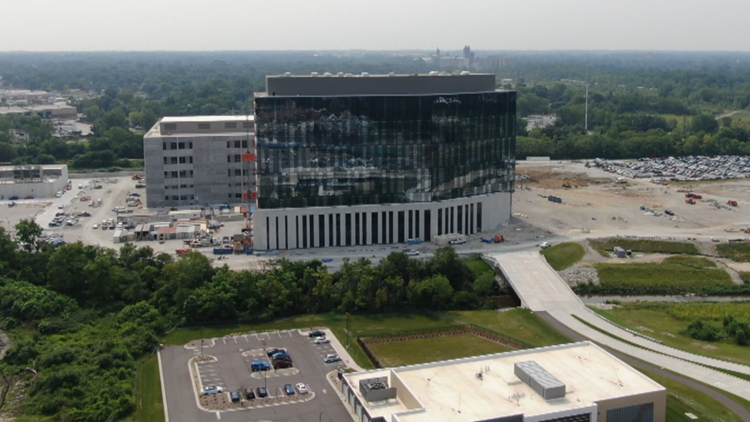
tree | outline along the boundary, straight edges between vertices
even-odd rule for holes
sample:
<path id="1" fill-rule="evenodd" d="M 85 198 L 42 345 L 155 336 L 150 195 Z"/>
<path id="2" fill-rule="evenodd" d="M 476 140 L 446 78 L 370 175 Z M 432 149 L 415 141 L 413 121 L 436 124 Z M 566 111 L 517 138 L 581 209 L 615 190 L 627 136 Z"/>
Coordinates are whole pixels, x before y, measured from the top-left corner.
<path id="1" fill-rule="evenodd" d="M 24 219 L 15 225 L 16 235 L 23 249 L 30 253 L 36 251 L 39 246 L 38 240 L 42 233 L 42 229 L 35 221 Z"/>
<path id="2" fill-rule="evenodd" d="M 716 132 L 719 128 L 719 124 L 717 120 L 712 116 L 704 114 L 698 114 L 692 118 L 691 123 L 691 130 L 696 133 L 701 132 L 705 132 L 709 134 Z"/>

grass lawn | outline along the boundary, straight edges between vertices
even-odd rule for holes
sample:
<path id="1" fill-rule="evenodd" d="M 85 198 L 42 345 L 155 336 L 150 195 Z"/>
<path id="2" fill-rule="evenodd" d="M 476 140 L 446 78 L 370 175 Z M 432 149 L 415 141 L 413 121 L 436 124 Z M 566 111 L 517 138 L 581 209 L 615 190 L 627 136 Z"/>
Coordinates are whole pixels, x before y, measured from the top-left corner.
<path id="1" fill-rule="evenodd" d="M 667 260 L 661 264 L 640 263 L 636 264 L 595 264 L 594 267 L 599 271 L 600 285 L 597 289 L 611 293 L 628 294 L 675 294 L 691 292 L 697 293 L 722 287 L 730 287 L 734 285 L 728 273 L 722 269 L 701 267 L 697 268 L 691 265 L 684 265 L 678 261 L 671 261 Z"/>
<path id="2" fill-rule="evenodd" d="M 596 239 L 590 241 L 591 246 L 600 251 L 603 250 L 612 251 L 616 245 L 625 249 L 640 252 L 679 254 L 700 254 L 695 244 L 691 243 L 653 240 L 614 238 L 607 238 L 605 239 Z"/>
<path id="3" fill-rule="evenodd" d="M 674 256 L 666 258 L 663 262 L 670 264 L 677 264 L 695 268 L 704 269 L 710 269 L 717 268 L 716 262 L 706 258 L 691 256 Z"/>
<path id="4" fill-rule="evenodd" d="M 741 303 L 693 303 L 685 304 L 651 303 L 628 303 L 614 309 L 606 311 L 593 309 L 597 313 L 616 323 L 662 341 L 665 345 L 696 354 L 746 365 L 750 365 L 750 348 L 733 344 L 718 342 L 705 342 L 696 340 L 680 334 L 694 319 L 699 318 L 716 322 L 728 314 L 734 315 L 736 319 L 743 321 L 750 321 L 750 301 Z"/>
<path id="5" fill-rule="evenodd" d="M 350 320 L 350 329 L 352 336 L 350 340 L 352 358 L 363 368 L 374 368 L 355 340 L 356 336 L 395 333 L 400 331 L 426 329 L 446 326 L 452 323 L 473 323 L 530 343 L 539 346 L 544 346 L 571 342 L 568 338 L 559 333 L 528 310 L 514 309 L 506 312 L 486 311 L 469 311 L 429 314 L 351 315 Z M 313 327 L 329 327 L 343 344 L 347 341 L 345 315 L 331 314 L 309 315 L 283 319 L 256 325 L 237 325 L 221 327 L 204 327 L 203 338 L 212 338 L 239 333 L 256 332 Z M 167 345 L 183 345 L 192 340 L 201 338 L 201 328 L 181 328 L 175 330 L 164 338 L 163 343 Z"/>
<path id="6" fill-rule="evenodd" d="M 385 366 L 392 367 L 447 360 L 503 352 L 512 350 L 504 346 L 481 338 L 471 334 L 448 336 L 389 343 L 374 344 L 370 345 L 371 348 Z"/>
<path id="7" fill-rule="evenodd" d="M 554 270 L 560 271 L 570 267 L 579 261 L 585 256 L 586 252 L 584 247 L 577 243 L 562 243 L 546 249 L 540 252 Z"/>
<path id="8" fill-rule="evenodd" d="M 750 129 L 750 111 L 746 110 L 739 110 L 735 114 L 731 116 L 732 120 L 732 127 L 738 127 L 746 129 Z"/>
<path id="9" fill-rule="evenodd" d="M 475 274 L 478 277 L 487 272 L 494 274 L 495 273 L 492 267 L 485 262 L 479 257 L 476 257 L 465 260 L 467 264 L 472 270 Z"/>
<path id="10" fill-rule="evenodd" d="M 137 386 L 138 392 L 135 413 L 126 421 L 139 422 L 164 422 L 164 413 L 159 371 L 157 355 L 148 358 L 140 367 Z"/>
<path id="11" fill-rule="evenodd" d="M 725 244 L 721 244 L 717 245 L 717 250 L 720 255 L 725 256 L 730 259 L 737 262 L 750 262 L 750 243 L 729 243 Z"/>
<path id="12" fill-rule="evenodd" d="M 505 312 L 487 311 L 458 311 L 449 313 L 459 322 L 472 323 L 530 343 L 540 347 L 566 343 L 571 343 L 570 339 L 554 329 L 532 312 L 525 309 L 517 308 Z"/>
<path id="13" fill-rule="evenodd" d="M 647 376 L 668 389 L 666 421 L 691 421 L 684 413 L 693 413 L 699 418 L 698 420 L 719 422 L 724 421 L 743 421 L 736 415 L 719 402 L 711 397 L 703 393 L 685 386 L 679 383 L 644 370 L 639 370 Z"/>

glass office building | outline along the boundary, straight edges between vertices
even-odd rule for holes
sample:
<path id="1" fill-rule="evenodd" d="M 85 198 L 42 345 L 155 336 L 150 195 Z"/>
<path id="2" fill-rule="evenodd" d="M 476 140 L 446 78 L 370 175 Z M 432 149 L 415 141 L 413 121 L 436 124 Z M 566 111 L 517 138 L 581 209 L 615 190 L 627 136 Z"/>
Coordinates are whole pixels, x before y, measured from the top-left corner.
<path id="1" fill-rule="evenodd" d="M 359 206 L 399 205 L 408 211 L 410 205 L 433 203 L 503 193 L 510 194 L 514 188 L 516 92 L 494 90 L 494 74 L 490 83 L 479 86 L 440 86 L 447 79 L 460 83 L 471 80 L 465 76 L 423 76 L 434 85 L 411 91 L 407 79 L 387 78 L 317 78 L 340 80 L 344 90 L 330 89 L 335 95 L 301 89 L 280 95 L 267 94 L 257 96 L 255 102 L 257 162 L 256 177 L 258 210 L 289 210 L 314 208 L 351 207 L 356 215 Z M 391 242 L 388 235 L 373 243 L 397 243 L 397 239 L 419 237 L 429 241 L 434 234 L 474 232 L 482 230 L 464 230 L 464 216 L 443 216 L 439 220 L 460 219 L 462 228 L 426 230 L 419 236 L 413 229 L 410 237 L 404 226 Z M 340 242 L 305 242 L 298 247 L 335 246 Z M 343 244 L 371 244 L 364 235 Z M 348 226 L 344 218 L 344 230 L 356 231 L 354 220 L 361 220 L 357 215 Z M 368 83 L 373 87 L 345 86 L 353 83 Z M 392 83 L 402 83 L 404 88 L 388 88 Z M 377 229 L 363 217 L 361 224 Z M 411 225 L 424 226 L 412 217 Z M 325 229 L 316 219 L 311 225 Z M 378 85 L 387 93 L 378 96 Z M 466 90 L 479 92 L 449 92 Z"/>
<path id="2" fill-rule="evenodd" d="M 258 208 L 288 208 L 420 202 L 460 198 L 474 195 L 513 191 L 515 143 L 515 92 L 493 92 L 449 95 L 326 97 L 263 97 L 256 100 L 258 163 Z"/>

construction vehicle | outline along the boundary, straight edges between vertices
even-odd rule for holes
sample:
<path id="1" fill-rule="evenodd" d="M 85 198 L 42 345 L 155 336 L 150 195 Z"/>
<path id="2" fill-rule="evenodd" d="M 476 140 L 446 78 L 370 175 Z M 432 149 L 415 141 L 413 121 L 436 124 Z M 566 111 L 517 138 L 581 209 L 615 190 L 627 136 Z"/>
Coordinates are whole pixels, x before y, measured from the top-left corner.
<path id="1" fill-rule="evenodd" d="M 694 199 L 690 198 L 691 199 L 686 199 L 685 202 L 687 204 L 693 205 L 697 203 L 696 202 Z"/>
<path id="2" fill-rule="evenodd" d="M 735 200 L 729 200 L 727 203 L 727 205 L 734 206 L 732 207 L 736 207 L 738 206 L 738 202 Z"/>
<path id="3" fill-rule="evenodd" d="M 562 187 L 567 188 L 575 187 L 575 188 L 588 186 L 587 183 L 576 179 L 569 179 L 562 182 Z"/>
<path id="4" fill-rule="evenodd" d="M 698 194 L 690 193 L 688 193 L 684 196 L 687 198 L 700 199 L 702 199 L 702 196 Z"/>
<path id="5" fill-rule="evenodd" d="M 144 176 L 140 174 L 136 174 L 131 177 L 132 180 L 141 180 L 143 177 Z"/>
<path id="6" fill-rule="evenodd" d="M 501 235 L 496 235 L 493 240 L 494 240 L 494 243 L 500 243 L 504 242 L 504 237 Z"/>

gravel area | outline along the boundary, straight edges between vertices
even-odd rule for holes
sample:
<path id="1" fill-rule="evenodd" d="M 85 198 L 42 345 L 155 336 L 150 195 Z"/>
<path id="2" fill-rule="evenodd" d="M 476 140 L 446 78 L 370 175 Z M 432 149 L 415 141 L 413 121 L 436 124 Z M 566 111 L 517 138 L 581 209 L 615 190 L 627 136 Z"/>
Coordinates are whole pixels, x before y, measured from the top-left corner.
<path id="1" fill-rule="evenodd" d="M 581 284 L 585 284 L 591 281 L 597 285 L 600 283 L 598 273 L 595 268 L 587 267 L 578 267 L 576 268 L 570 268 L 559 272 L 560 276 L 572 287 Z"/>

